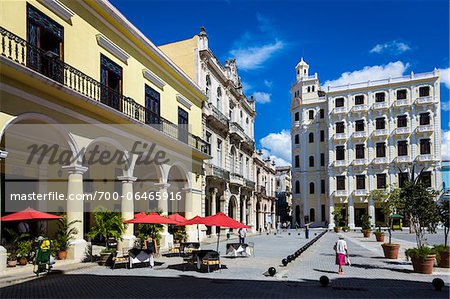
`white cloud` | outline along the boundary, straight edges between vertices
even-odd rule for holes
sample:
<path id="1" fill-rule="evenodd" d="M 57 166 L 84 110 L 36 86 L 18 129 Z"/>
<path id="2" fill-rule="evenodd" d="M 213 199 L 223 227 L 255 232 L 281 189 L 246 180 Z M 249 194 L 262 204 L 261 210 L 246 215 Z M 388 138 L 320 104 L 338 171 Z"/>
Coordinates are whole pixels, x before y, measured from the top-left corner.
<path id="1" fill-rule="evenodd" d="M 276 166 L 291 166 L 291 163 L 290 163 L 283 159 L 273 155 L 272 154 L 271 156 L 269 151 L 265 149 L 261 149 L 263 156 L 264 159 L 270 158 L 271 161 L 274 161 Z"/>
<path id="2" fill-rule="evenodd" d="M 236 59 L 239 69 L 244 70 L 252 70 L 261 68 L 264 63 L 269 59 L 276 53 L 283 49 L 285 45 L 282 41 L 276 40 L 275 42 L 262 44 L 261 45 L 253 46 L 241 47 L 236 49 L 232 49 L 230 52 Z"/>
<path id="3" fill-rule="evenodd" d="M 370 53 L 376 53 L 378 54 L 386 52 L 393 54 L 400 54 L 407 51 L 411 50 L 411 48 L 408 44 L 394 40 L 384 43 L 375 45 L 370 51 Z"/>
<path id="4" fill-rule="evenodd" d="M 441 82 L 443 84 L 448 88 L 450 89 L 450 68 L 445 68 L 447 69 L 439 69 L 440 72 Z"/>
<path id="5" fill-rule="evenodd" d="M 241 81 L 242 87 L 243 92 L 245 93 L 252 89 L 252 84 L 251 86 L 248 82 L 244 81 Z"/>
<path id="6" fill-rule="evenodd" d="M 256 102 L 262 104 L 269 103 L 271 100 L 271 95 L 270 93 L 262 92 L 255 92 L 254 91 L 253 96 Z"/>
<path id="7" fill-rule="evenodd" d="M 449 101 L 443 102 L 441 100 L 441 110 L 444 111 L 450 111 L 450 103 Z"/>
<path id="8" fill-rule="evenodd" d="M 275 160 L 275 161 L 278 166 L 291 165 L 290 160 L 291 162 L 291 136 L 288 130 L 283 130 L 278 133 L 271 133 L 264 137 L 260 139 L 260 143 L 263 148 L 262 149 L 265 156 Z"/>
<path id="9" fill-rule="evenodd" d="M 264 79 L 264 85 L 269 88 L 271 88 L 273 85 L 273 81 L 270 81 L 266 79 L 265 81 Z"/>
<path id="10" fill-rule="evenodd" d="M 342 73 L 338 79 L 326 81 L 323 86 L 325 87 L 330 86 L 336 86 L 345 85 L 350 83 L 354 83 L 367 81 L 371 80 L 384 79 L 390 77 L 398 77 L 402 76 L 409 66 L 408 62 L 406 64 L 400 61 L 395 62 L 391 62 L 386 65 L 365 66 L 363 69 L 349 72 Z"/>
<path id="11" fill-rule="evenodd" d="M 442 141 L 441 148 L 442 156 L 442 160 L 450 160 L 450 131 L 446 131 L 442 130 Z"/>

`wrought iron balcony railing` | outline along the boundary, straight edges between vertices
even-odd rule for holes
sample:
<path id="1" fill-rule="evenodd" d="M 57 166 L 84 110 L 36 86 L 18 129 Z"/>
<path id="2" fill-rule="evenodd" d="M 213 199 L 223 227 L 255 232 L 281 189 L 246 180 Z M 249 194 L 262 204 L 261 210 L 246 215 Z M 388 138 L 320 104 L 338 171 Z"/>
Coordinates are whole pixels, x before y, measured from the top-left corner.
<path id="1" fill-rule="evenodd" d="M 35 71 L 60 84 L 94 101 L 102 103 L 142 123 L 149 125 L 171 137 L 179 140 L 187 144 L 193 148 L 206 153 L 208 150 L 208 144 L 199 137 L 189 132 L 187 126 L 181 125 L 177 125 L 156 114 L 149 109 L 136 102 L 133 98 L 127 97 L 113 89 L 106 86 L 68 64 L 60 60 L 58 56 L 54 53 L 42 50 L 0 26 L 1 44 L 1 55 L 12 61 Z"/>
<path id="2" fill-rule="evenodd" d="M 206 166 L 207 170 L 206 175 L 208 176 L 212 176 L 221 178 L 227 181 L 231 180 L 230 179 L 230 172 L 220 167 L 216 166 L 212 164 L 207 164 Z"/>

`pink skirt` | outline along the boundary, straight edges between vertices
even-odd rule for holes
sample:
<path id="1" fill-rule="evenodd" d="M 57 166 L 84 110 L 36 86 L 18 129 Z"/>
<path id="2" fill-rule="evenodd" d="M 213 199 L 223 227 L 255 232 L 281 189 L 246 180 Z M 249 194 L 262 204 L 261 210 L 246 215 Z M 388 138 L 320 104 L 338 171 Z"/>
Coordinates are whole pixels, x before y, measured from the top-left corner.
<path id="1" fill-rule="evenodd" d="M 346 255 L 341 253 L 337 253 L 336 256 L 336 265 L 344 266 L 346 263 Z"/>

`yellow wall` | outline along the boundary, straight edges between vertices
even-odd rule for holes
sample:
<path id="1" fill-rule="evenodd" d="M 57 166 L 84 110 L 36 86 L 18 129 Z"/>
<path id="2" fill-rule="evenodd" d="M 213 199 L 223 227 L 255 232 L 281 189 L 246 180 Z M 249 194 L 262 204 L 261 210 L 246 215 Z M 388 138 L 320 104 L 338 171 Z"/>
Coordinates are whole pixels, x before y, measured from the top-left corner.
<path id="1" fill-rule="evenodd" d="M 197 35 L 193 37 L 193 38 L 160 46 L 159 47 L 162 51 L 168 55 L 177 65 L 181 67 L 192 80 L 196 81 L 195 74 L 196 70 L 195 57 L 195 51 L 198 45 L 197 41 L 198 39 Z"/>
<path id="2" fill-rule="evenodd" d="M 28 2 L 59 24 L 64 28 L 64 61 L 100 82 L 100 53 L 105 55 L 123 68 L 123 94 L 132 98 L 141 105 L 145 105 L 144 98 L 144 85 L 147 84 L 161 93 L 161 116 L 174 123 L 178 122 L 177 106 L 181 107 L 189 113 L 189 119 L 192 134 L 202 136 L 201 123 L 201 103 L 205 98 L 197 89 L 192 87 L 193 83 L 181 78 L 176 73 L 168 64 L 151 56 L 150 50 L 141 43 L 131 42 L 131 36 L 120 37 L 116 32 L 125 31 L 118 25 L 106 25 L 98 19 L 98 15 L 93 14 L 94 9 L 90 8 L 90 12 L 78 2 L 62 0 L 62 2 L 76 14 L 71 19 L 71 24 L 62 19 L 37 1 L 0 1 L 0 25 L 22 38 L 26 40 L 26 3 Z M 126 64 L 98 45 L 96 37 L 99 33 L 105 36 L 131 56 Z M 162 91 L 143 77 L 142 69 L 149 69 L 166 83 Z M 189 111 L 176 100 L 176 94 L 181 94 L 193 104 Z M 94 3 L 86 2 L 98 10 Z M 111 19 L 108 23 L 114 23 Z"/>

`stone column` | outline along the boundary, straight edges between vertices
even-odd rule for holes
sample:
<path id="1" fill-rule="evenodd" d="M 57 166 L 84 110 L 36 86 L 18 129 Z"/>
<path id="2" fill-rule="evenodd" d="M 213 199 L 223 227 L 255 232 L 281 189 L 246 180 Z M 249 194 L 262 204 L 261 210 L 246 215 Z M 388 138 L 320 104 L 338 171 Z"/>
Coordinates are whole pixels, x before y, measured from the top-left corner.
<path id="1" fill-rule="evenodd" d="M 6 269 L 7 261 L 7 251 L 4 247 L 0 245 L 0 275 L 4 274 Z M 8 154 L 8 152 L 4 151 L 0 151 L 0 167 L 2 167 L 1 165 L 5 163 L 4 161 L 6 158 Z M 2 202 L 0 199 L 0 211 L 4 210 L 5 208 L 6 207 L 2 207 Z M 2 230 L 1 225 L 2 222 L 0 220 L 0 241 L 2 237 L 1 234 Z M 3 194 L 2 188 L 2 184 L 0 181 L 0 195 Z"/>
<path id="2" fill-rule="evenodd" d="M 276 213 L 274 212 L 276 211 L 275 200 L 272 206 L 272 211 L 273 211 L 271 215 L 272 219 L 271 228 L 273 229 L 275 228 L 274 224 L 275 226 L 276 218 L 275 220 L 276 216 L 275 218 Z M 291 228 L 293 224 L 291 222 Z"/>
<path id="3" fill-rule="evenodd" d="M 247 204 L 247 195 L 244 195 L 242 207 L 241 206 L 242 212 L 242 222 L 243 224 L 247 224 L 246 214 L 247 212 L 246 206 Z"/>
<path id="4" fill-rule="evenodd" d="M 160 193 L 160 199 L 158 202 L 158 210 L 160 210 L 163 216 L 168 214 L 168 210 L 169 198 L 166 200 L 164 200 L 165 196 L 164 194 L 167 194 L 167 196 L 171 196 L 168 193 L 168 189 L 171 185 L 167 183 L 155 183 L 154 186 L 159 190 L 155 191 Z M 168 248 L 168 244 L 169 242 L 173 242 L 173 237 L 172 235 L 168 233 L 168 227 L 167 225 L 163 225 L 163 229 L 161 233 L 160 247 L 163 248 Z M 176 196 L 174 193 L 174 197 Z"/>
<path id="5" fill-rule="evenodd" d="M 217 213 L 217 209 L 216 205 L 218 189 L 216 188 L 212 188 L 211 197 L 211 215 L 215 215 Z M 211 229 L 211 236 L 215 236 L 217 234 L 216 230 L 216 226 L 212 226 Z"/>
<path id="6" fill-rule="evenodd" d="M 137 178 L 132 176 L 120 176 L 116 178 L 122 182 L 122 189 L 121 208 L 122 218 L 125 220 L 129 220 L 134 218 L 134 199 L 133 184 Z M 122 251 L 122 248 L 130 248 L 134 242 L 135 238 L 134 233 L 134 224 L 127 224 L 127 227 L 122 235 L 122 240 L 119 241 L 118 247 L 119 251 Z"/>
<path id="7" fill-rule="evenodd" d="M 335 226 L 334 219 L 333 215 L 334 209 L 333 195 L 330 195 L 329 198 L 329 223 L 328 227 L 329 229 L 333 229 Z"/>
<path id="8" fill-rule="evenodd" d="M 75 165 L 63 166 L 62 169 L 68 172 L 68 180 L 67 199 L 66 210 L 68 222 L 79 221 L 72 225 L 76 230 L 73 240 L 69 244 L 68 258 L 76 260 L 81 260 L 85 257 L 86 242 L 83 238 L 84 233 L 83 230 L 83 222 L 84 202 L 82 198 L 76 199 L 77 196 L 83 196 L 83 174 L 87 171 L 87 167 Z M 69 200 L 69 196 L 73 198 Z"/>

